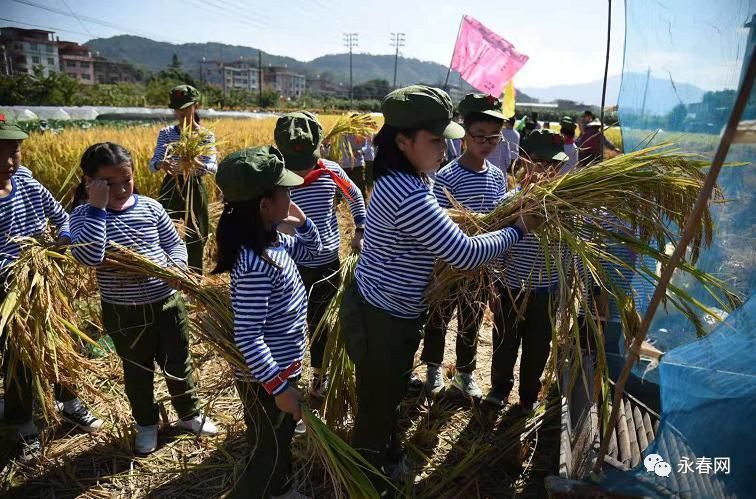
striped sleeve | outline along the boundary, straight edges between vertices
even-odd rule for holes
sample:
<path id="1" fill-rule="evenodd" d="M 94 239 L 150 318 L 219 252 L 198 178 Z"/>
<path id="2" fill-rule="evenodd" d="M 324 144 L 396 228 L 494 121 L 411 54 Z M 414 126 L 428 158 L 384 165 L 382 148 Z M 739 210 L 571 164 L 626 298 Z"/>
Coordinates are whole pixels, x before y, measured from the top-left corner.
<path id="1" fill-rule="evenodd" d="M 71 222 L 71 252 L 75 259 L 84 265 L 93 266 L 100 265 L 104 260 L 107 241 L 107 226 L 107 211 L 88 205 L 82 205 L 74 211 Z"/>
<path id="2" fill-rule="evenodd" d="M 341 167 L 335 168 L 335 170 L 338 176 L 349 183 L 349 193 L 352 198 L 349 202 L 350 209 L 356 226 L 361 226 L 365 224 L 366 216 L 366 209 L 364 199 L 361 192 L 356 185 L 348 176 Z"/>
<path id="3" fill-rule="evenodd" d="M 263 383 L 271 380 L 279 373 L 280 369 L 264 339 L 264 327 L 268 316 L 269 300 L 273 290 L 272 280 L 266 273 L 258 269 L 251 268 L 238 276 L 233 300 L 234 316 L 234 340 L 254 378 Z M 274 395 L 282 392 L 288 387 L 288 383 L 284 383 L 275 390 Z"/>
<path id="4" fill-rule="evenodd" d="M 296 229 L 296 236 L 284 234 L 279 232 L 279 238 L 282 245 L 293 259 L 296 261 L 314 258 L 322 249 L 322 245 L 318 230 L 316 226 L 309 217 L 302 227 Z"/>
<path id="5" fill-rule="evenodd" d="M 397 228 L 411 235 L 438 257 L 455 267 L 466 270 L 482 265 L 500 255 L 521 239 L 524 233 L 518 228 L 512 226 L 499 231 L 468 238 L 441 208 L 432 195 L 426 191 L 418 191 L 407 198 L 399 207 L 397 215 Z"/>
<path id="6" fill-rule="evenodd" d="M 453 196 L 452 188 L 449 184 L 446 178 L 446 172 L 448 167 L 445 167 L 439 171 L 434 181 L 433 188 L 433 194 L 441 208 L 451 208 L 451 204 L 444 191 L 446 188 Z"/>
<path id="7" fill-rule="evenodd" d="M 157 144 L 154 151 L 153 156 L 149 163 L 150 170 L 157 173 L 158 169 L 157 164 L 165 159 L 166 152 L 166 148 L 168 144 L 167 129 L 161 129 L 158 134 Z"/>
<path id="8" fill-rule="evenodd" d="M 69 216 L 58 201 L 54 199 L 51 193 L 45 188 L 40 186 L 41 188 L 41 197 L 43 210 L 45 215 L 56 227 L 58 237 L 70 237 L 70 225 Z"/>
<path id="9" fill-rule="evenodd" d="M 158 206 L 157 219 L 157 226 L 160 243 L 161 248 L 165 251 L 171 264 L 182 268 L 186 268 L 188 260 L 187 249 L 185 243 L 181 240 L 173 223 L 162 206 Z"/>
<path id="10" fill-rule="evenodd" d="M 215 145 L 215 138 L 214 134 L 210 133 L 204 144 L 212 144 L 213 148 L 212 147 L 213 153 L 206 156 L 199 156 L 198 158 L 200 162 L 204 165 L 205 171 L 213 174 L 217 172 L 217 157 Z"/>

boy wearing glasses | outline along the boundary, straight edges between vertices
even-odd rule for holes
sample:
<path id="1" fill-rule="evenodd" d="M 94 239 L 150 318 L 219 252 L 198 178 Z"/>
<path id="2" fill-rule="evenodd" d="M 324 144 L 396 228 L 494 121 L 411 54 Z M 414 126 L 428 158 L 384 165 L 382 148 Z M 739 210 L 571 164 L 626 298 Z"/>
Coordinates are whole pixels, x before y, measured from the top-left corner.
<path id="1" fill-rule="evenodd" d="M 487 159 L 502 141 L 502 130 L 505 118 L 501 111 L 501 101 L 494 96 L 476 93 L 466 95 L 458 106 L 466 133 L 464 139 L 466 152 L 437 171 L 433 192 L 442 208 L 452 207 L 445 190 L 467 209 L 479 213 L 489 213 L 500 203 L 506 194 L 506 174 Z M 469 399 L 481 399 L 482 393 L 473 376 L 476 365 L 476 355 L 478 334 L 488 297 L 482 296 L 475 300 L 452 295 L 441 305 L 430 311 L 421 359 L 427 366 L 426 389 L 431 396 L 437 396 L 445 387 L 442 365 L 447 325 L 458 308 L 458 326 L 456 344 L 456 373 L 450 385 L 458 393 Z"/>

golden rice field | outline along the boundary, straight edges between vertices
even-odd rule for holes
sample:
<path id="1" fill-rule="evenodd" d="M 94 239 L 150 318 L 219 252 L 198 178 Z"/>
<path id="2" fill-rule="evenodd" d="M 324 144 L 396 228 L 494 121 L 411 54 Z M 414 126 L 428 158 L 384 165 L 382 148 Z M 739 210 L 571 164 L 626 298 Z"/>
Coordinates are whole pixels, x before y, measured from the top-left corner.
<path id="1" fill-rule="evenodd" d="M 154 174 L 149 171 L 148 164 L 155 148 L 158 132 L 163 124 L 145 126 L 113 128 L 101 127 L 86 129 L 65 129 L 57 133 L 33 134 L 22 144 L 23 163 L 33 169 L 35 177 L 52 192 L 55 197 L 67 202 L 78 181 L 80 158 L 87 147 L 95 143 L 108 141 L 117 143 L 127 148 L 131 153 L 134 161 L 136 186 L 142 194 L 156 198 L 163 175 Z M 210 128 L 216 135 L 219 157 L 241 148 L 272 143 L 276 117 L 251 120 L 233 120 L 229 119 L 203 122 L 203 126 Z M 338 115 L 320 115 L 320 119 L 326 131 L 337 121 Z M 215 200 L 218 192 L 211 188 L 211 200 Z"/>

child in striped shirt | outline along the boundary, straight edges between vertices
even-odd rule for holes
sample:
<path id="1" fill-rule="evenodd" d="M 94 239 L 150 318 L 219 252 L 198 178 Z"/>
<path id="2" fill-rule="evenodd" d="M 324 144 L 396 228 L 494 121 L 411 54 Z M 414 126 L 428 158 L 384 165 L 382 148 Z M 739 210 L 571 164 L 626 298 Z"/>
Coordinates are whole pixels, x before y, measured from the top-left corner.
<path id="1" fill-rule="evenodd" d="M 61 206 L 46 189 L 29 175 L 19 175 L 22 141 L 28 137 L 26 133 L 0 115 L 0 188 L 0 267 L 0 303 L 4 302 L 7 292 L 6 286 L 11 266 L 21 253 L 21 247 L 14 237 L 38 237 L 46 233 L 49 221 L 55 226 L 59 245 L 66 245 L 70 242 L 69 217 Z M 16 363 L 13 350 L 7 345 L 5 335 L 0 332 L 0 343 L 4 348 L 2 353 L 5 399 L 0 400 L 0 416 L 9 424 L 16 426 L 21 445 L 19 458 L 26 463 L 37 456 L 41 448 L 38 430 L 33 420 L 33 398 L 32 373 L 20 362 Z M 84 431 L 95 432 L 101 428 L 103 422 L 91 414 L 74 394 L 64 387 L 55 385 L 56 399 L 62 403 L 62 414 Z M 10 372 L 10 366 L 16 365 L 14 372 Z"/>
<path id="2" fill-rule="evenodd" d="M 88 148 L 81 159 L 82 181 L 85 199 L 76 199 L 71 221 L 72 254 L 81 263 L 95 267 L 101 298 L 103 326 L 111 337 L 123 365 L 125 389 L 136 424 L 135 450 L 142 455 L 156 450 L 159 425 L 159 410 L 154 398 L 154 370 L 156 362 L 166 375 L 166 383 L 179 419 L 177 426 L 198 434 L 213 435 L 218 432 L 213 422 L 201 414 L 189 349 L 188 318 L 182 295 L 160 279 L 126 274 L 102 265 L 108 248 L 113 244 L 124 246 L 165 267 L 186 267 L 186 248 L 164 208 L 155 200 L 134 193 L 132 158 L 123 147 L 110 142 L 96 144 Z"/>
<path id="3" fill-rule="evenodd" d="M 557 259 L 566 259 L 565 251 L 556 243 L 545 252 L 535 235 L 528 234 L 508 251 L 502 261 L 504 266 L 502 277 L 497 283 L 498 299 L 494 311 L 493 348 L 491 381 L 492 387 L 485 400 L 499 408 L 505 405 L 514 383 L 513 371 L 519 348 L 522 343 L 522 356 L 520 364 L 520 408 L 524 413 L 534 410 L 541 387 L 540 378 L 549 356 L 552 326 L 555 319 L 556 293 L 559 282 Z M 555 175 L 566 157 L 560 135 L 545 129 L 531 131 L 522 144 L 527 169 L 531 175 Z"/>
<path id="4" fill-rule="evenodd" d="M 247 373 L 238 373 L 237 389 L 242 400 L 251 456 L 245 472 L 236 485 L 231 497 L 303 497 L 293 490 L 290 444 L 301 413 L 300 407 L 301 395 L 297 388 L 305 348 L 307 305 L 306 291 L 294 261 L 310 258 L 319 253 L 321 246 L 317 227 L 290 199 L 289 189 L 302 184 L 302 177 L 285 169 L 283 157 L 273 145 L 240 150 L 226 157 L 219 166 L 217 182 L 224 196 L 225 206 L 217 228 L 218 253 L 215 273 L 231 272 L 231 298 L 234 315 L 234 340 L 248 367 Z M 295 226 L 295 237 L 276 231 L 281 223 Z"/>
<path id="5" fill-rule="evenodd" d="M 351 444 L 375 466 L 393 476 L 402 472 L 403 453 L 395 431 L 400 403 L 407 391 L 415 353 L 419 344 L 427 315 L 423 294 L 430 281 L 437 257 L 460 269 L 472 269 L 496 258 L 518 241 L 535 220 L 527 217 L 515 226 L 473 237 L 466 236 L 439 205 L 432 193 L 426 174 L 438 169 L 445 155 L 445 138 L 462 138 L 465 130 L 452 120 L 452 105 L 448 94 L 438 89 L 419 84 L 393 91 L 384 100 L 382 106 L 385 124 L 375 138 L 377 154 L 374 166 L 376 182 L 368 209 L 364 246 L 353 283 L 346 291 L 340 311 L 341 328 L 344 332 L 347 351 L 356 368 L 358 409 Z M 379 492 L 388 490 L 384 479 L 375 476 L 373 482 Z"/>
<path id="6" fill-rule="evenodd" d="M 185 221 L 185 235 L 189 267 L 202 274 L 203 266 L 204 245 L 208 235 L 209 226 L 208 213 L 208 195 L 204 177 L 207 173 L 214 173 L 217 169 L 215 153 L 192 159 L 197 167 L 188 178 L 184 178 L 177 165 L 176 158 L 166 158 L 166 149 L 168 145 L 179 140 L 183 128 L 190 124 L 194 131 L 200 130 L 199 103 L 201 97 L 198 90 L 188 85 L 180 85 L 171 90 L 169 107 L 175 110 L 178 120 L 178 124 L 160 130 L 153 156 L 149 164 L 151 170 L 155 173 L 162 169 L 166 174 L 160 189 L 159 200 L 172 219 Z M 206 140 L 213 145 L 216 139 L 210 133 Z"/>
<path id="7" fill-rule="evenodd" d="M 336 293 L 340 283 L 339 262 L 340 235 L 334 199 L 338 191 L 348 200 L 356 228 L 351 247 L 356 250 L 361 250 L 365 218 L 365 205 L 361 192 L 339 165 L 331 161 L 320 159 L 320 144 L 324 131 L 315 116 L 307 111 L 286 114 L 277 120 L 274 133 L 276 144 L 283 155 L 287 169 L 293 171 L 304 179 L 303 184 L 291 191 L 291 198 L 317 226 L 322 243 L 322 251 L 315 255 L 309 255 L 295 259 L 308 296 L 307 321 L 310 338 L 310 360 L 313 372 L 309 393 L 316 398 L 324 398 L 327 388 L 327 380 L 321 371 L 326 343 L 330 331 L 324 330 L 313 336 L 331 300 Z"/>
<path id="8" fill-rule="evenodd" d="M 489 213 L 500 203 L 506 194 L 506 178 L 502 170 L 486 159 L 502 140 L 501 132 L 505 118 L 501 111 L 501 101 L 493 96 L 482 94 L 467 94 L 458 106 L 466 133 L 464 154 L 439 170 L 433 186 L 433 193 L 442 208 L 452 208 L 447 192 L 466 209 L 478 213 Z M 472 374 L 476 367 L 476 356 L 478 333 L 488 299 L 487 293 L 468 303 L 469 297 L 450 295 L 442 305 L 431 310 L 426 328 L 421 359 L 427 366 L 426 389 L 434 397 L 444 389 L 444 378 L 441 367 L 445 345 L 445 339 L 448 323 L 457 310 L 456 373 L 450 386 L 467 398 L 480 399 L 483 395 Z"/>

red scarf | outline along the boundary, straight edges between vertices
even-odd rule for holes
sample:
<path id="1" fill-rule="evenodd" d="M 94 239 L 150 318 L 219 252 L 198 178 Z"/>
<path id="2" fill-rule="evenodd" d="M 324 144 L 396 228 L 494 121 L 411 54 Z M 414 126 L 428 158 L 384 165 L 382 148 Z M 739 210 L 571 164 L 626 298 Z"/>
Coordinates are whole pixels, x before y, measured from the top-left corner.
<path id="1" fill-rule="evenodd" d="M 299 187 L 304 187 L 313 183 L 325 174 L 329 174 L 335 183 L 345 195 L 349 201 L 353 201 L 353 198 L 349 192 L 351 186 L 349 182 L 345 180 L 337 174 L 332 171 L 325 166 L 322 160 L 318 160 L 315 167 L 304 177 L 304 183 Z"/>

